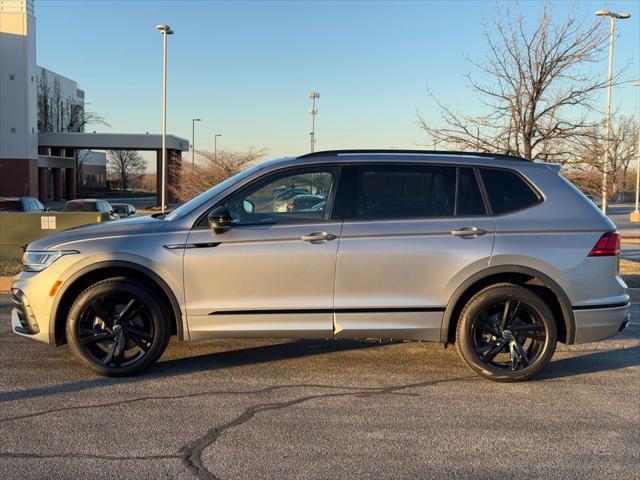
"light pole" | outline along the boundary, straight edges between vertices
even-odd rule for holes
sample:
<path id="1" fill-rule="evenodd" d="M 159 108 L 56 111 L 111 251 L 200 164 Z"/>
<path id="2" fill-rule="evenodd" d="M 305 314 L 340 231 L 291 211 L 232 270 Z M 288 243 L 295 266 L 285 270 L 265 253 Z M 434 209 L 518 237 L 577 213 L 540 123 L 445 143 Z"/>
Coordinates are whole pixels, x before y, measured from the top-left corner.
<path id="1" fill-rule="evenodd" d="M 630 215 L 630 221 L 636 223 L 640 223 L 640 208 L 639 210 L 640 202 L 640 128 L 638 133 L 637 148 L 637 154 L 636 179 L 635 202 L 635 209 Z M 640 87 L 640 80 L 639 80 L 635 82 L 634 81 L 634 85 Z M 639 106 L 640 104 L 640 95 L 639 97 Z"/>
<path id="2" fill-rule="evenodd" d="M 594 13 L 598 16 L 610 16 L 609 51 L 608 78 L 607 105 L 605 120 L 605 146 L 603 172 L 602 187 L 602 212 L 606 214 L 607 204 L 607 175 L 609 159 L 610 141 L 610 113 L 611 107 L 612 85 L 613 52 L 614 42 L 615 19 L 625 19 L 630 18 L 630 14 L 625 12 L 616 13 L 602 8 Z"/>
<path id="3" fill-rule="evenodd" d="M 309 111 L 312 117 L 312 128 L 310 134 L 310 150 L 312 154 L 314 152 L 315 140 L 315 118 L 317 114 L 318 110 L 317 111 L 316 103 L 319 98 L 319 92 L 310 92 L 309 97 L 312 101 L 312 107 Z"/>
<path id="4" fill-rule="evenodd" d="M 155 28 L 159 30 L 163 37 L 163 71 L 162 112 L 162 148 L 161 181 L 161 211 L 164 215 L 166 202 L 166 167 L 167 163 L 166 138 L 166 113 L 167 69 L 167 36 L 174 33 L 170 26 L 165 24 L 158 24 Z"/>
<path id="5" fill-rule="evenodd" d="M 222 136 L 222 134 L 214 134 L 214 161 L 217 161 L 217 138 Z"/>
<path id="6" fill-rule="evenodd" d="M 192 165 L 194 165 L 195 161 L 195 121 L 199 122 L 202 120 L 198 118 L 192 120 Z"/>

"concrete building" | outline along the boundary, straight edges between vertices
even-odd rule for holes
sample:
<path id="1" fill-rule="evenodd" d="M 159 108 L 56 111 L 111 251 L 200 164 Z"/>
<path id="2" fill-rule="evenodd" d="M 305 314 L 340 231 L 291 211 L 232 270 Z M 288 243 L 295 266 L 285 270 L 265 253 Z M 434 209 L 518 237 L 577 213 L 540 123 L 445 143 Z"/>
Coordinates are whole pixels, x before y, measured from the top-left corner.
<path id="1" fill-rule="evenodd" d="M 0 0 L 0 195 L 38 195 L 38 172 L 37 89 L 35 21 L 32 0 Z"/>
<path id="2" fill-rule="evenodd" d="M 144 134 L 106 134 L 84 133 L 87 120 L 84 107 L 84 92 L 75 81 L 36 65 L 36 50 L 34 0 L 0 0 L 0 196 L 36 196 L 42 201 L 76 198 L 77 180 L 85 178 L 75 172 L 80 159 L 79 149 L 110 149 L 152 150 L 156 152 L 157 172 L 161 172 L 162 143 L 161 136 Z M 168 134 L 167 139 L 167 176 L 169 185 L 178 181 L 182 151 L 188 150 L 188 141 Z M 89 173 L 97 184 L 101 170 Z M 168 202 L 173 202 L 172 196 L 168 194 Z"/>

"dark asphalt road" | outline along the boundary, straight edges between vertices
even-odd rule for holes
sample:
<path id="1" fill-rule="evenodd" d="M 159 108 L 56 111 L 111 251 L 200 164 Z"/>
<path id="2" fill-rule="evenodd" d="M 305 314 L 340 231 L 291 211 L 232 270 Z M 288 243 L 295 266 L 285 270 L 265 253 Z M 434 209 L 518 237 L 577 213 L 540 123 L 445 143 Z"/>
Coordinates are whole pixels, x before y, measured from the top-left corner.
<path id="1" fill-rule="evenodd" d="M 0 294 L 0 478 L 111 478 L 330 479 L 353 478 L 415 479 L 436 478 L 640 478 L 640 305 L 634 305 L 634 320 L 627 332 L 602 343 L 560 348 L 542 376 L 534 381 L 513 385 L 495 384 L 475 376 L 462 362 L 453 348 L 419 343 L 224 341 L 172 344 L 153 371 L 133 379 L 116 380 L 97 377 L 79 367 L 66 347 L 52 348 L 10 334 L 8 297 Z"/>

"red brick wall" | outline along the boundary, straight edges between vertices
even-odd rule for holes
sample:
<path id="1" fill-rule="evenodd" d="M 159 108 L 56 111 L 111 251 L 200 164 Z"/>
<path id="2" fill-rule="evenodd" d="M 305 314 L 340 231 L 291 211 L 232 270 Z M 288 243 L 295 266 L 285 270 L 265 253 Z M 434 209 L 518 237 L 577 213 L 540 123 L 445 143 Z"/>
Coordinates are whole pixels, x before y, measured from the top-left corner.
<path id="1" fill-rule="evenodd" d="M 38 196 L 38 184 L 37 159 L 0 159 L 0 196 Z"/>

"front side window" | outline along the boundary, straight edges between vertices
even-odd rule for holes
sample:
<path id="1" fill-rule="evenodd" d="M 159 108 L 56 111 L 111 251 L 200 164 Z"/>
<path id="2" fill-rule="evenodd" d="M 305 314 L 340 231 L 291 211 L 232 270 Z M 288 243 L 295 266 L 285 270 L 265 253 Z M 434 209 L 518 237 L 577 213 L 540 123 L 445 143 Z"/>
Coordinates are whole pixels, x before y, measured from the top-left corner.
<path id="1" fill-rule="evenodd" d="M 326 220 L 329 215 L 329 208 L 337 180 L 337 168 L 331 167 L 314 169 L 298 169 L 274 174 L 260 180 L 228 198 L 225 204 L 229 209 L 235 225 L 309 222 Z"/>
<path id="2" fill-rule="evenodd" d="M 381 219 L 453 216 L 455 207 L 456 168 L 447 166 L 384 165 L 379 166 L 374 166 L 359 167 L 356 184 L 355 217 L 365 219 Z"/>
<path id="3" fill-rule="evenodd" d="M 536 204 L 539 200 L 538 194 L 518 175 L 512 171 L 496 169 L 481 169 L 482 179 L 488 196 L 493 214 L 499 214 L 517 210 Z"/>

